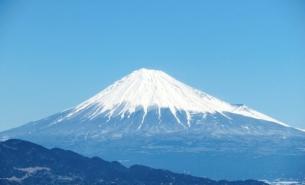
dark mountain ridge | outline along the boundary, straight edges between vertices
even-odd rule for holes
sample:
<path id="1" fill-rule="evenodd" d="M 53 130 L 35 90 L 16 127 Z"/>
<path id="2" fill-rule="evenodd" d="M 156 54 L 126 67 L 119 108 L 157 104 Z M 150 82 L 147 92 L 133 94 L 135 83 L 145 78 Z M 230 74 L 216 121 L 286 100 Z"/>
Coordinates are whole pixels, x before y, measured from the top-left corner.
<path id="1" fill-rule="evenodd" d="M 216 181 L 205 178 L 190 176 L 190 175 L 174 173 L 166 170 L 155 169 L 139 165 L 134 165 L 128 168 L 122 165 L 118 162 L 109 162 L 97 157 L 87 158 L 71 151 L 56 148 L 48 149 L 36 144 L 21 140 L 11 139 L 0 143 L 0 185 L 13 185 L 17 184 L 28 185 L 35 185 L 39 184 L 50 185 L 73 185 L 77 184 L 82 185 L 106 185 L 110 184 L 125 185 L 158 185 L 162 184 L 183 185 L 204 185 L 206 184 L 213 185 L 266 185 L 262 182 L 253 180 L 239 181 Z"/>

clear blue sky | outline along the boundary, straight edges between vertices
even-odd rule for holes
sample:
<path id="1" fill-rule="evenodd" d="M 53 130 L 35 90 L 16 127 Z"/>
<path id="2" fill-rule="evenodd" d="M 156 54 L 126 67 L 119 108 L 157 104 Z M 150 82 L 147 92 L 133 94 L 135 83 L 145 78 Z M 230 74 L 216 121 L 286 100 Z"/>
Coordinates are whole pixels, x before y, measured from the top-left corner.
<path id="1" fill-rule="evenodd" d="M 32 120 L 36 120 L 73 106 L 90 97 L 116 80 L 138 68 L 145 67 L 163 70 L 181 81 L 231 103 L 242 103 L 296 127 L 305 128 L 305 0 L 251 0 L 229 1 L 225 0 L 195 1 L 160 0 L 148 1 L 71 1 L 44 1 L 0 0 L 0 131 L 18 126 Z"/>

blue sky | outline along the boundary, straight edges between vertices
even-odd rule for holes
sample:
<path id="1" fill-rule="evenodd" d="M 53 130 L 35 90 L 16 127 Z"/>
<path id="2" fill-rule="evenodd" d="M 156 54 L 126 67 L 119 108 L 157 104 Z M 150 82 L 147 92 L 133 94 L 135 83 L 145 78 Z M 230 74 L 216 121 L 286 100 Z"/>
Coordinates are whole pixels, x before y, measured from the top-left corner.
<path id="1" fill-rule="evenodd" d="M 0 0 L 0 131 L 18 126 L 32 120 L 36 120 L 73 106 L 90 97 L 116 80 L 136 69 L 143 67 L 163 70 L 179 80 L 226 101 L 233 103 L 242 103 L 296 127 L 305 128 L 305 2 L 301 0 L 267 0 L 247 1 L 243 0 L 189 1 L 166 0 L 146 1 L 72 1 L 21 1 Z"/>

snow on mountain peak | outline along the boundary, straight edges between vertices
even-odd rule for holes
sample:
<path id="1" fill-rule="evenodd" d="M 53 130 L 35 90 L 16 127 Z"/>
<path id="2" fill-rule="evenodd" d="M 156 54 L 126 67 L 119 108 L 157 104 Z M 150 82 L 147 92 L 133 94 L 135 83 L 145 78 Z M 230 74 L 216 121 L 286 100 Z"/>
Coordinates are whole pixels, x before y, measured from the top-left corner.
<path id="1" fill-rule="evenodd" d="M 203 92 L 193 88 L 175 79 L 162 71 L 142 68 L 142 69 L 137 70 L 117 81 L 91 98 L 77 106 L 72 110 L 68 117 L 75 115 L 84 110 L 90 110 L 90 114 L 87 115 L 89 119 L 93 119 L 103 113 L 107 113 L 109 117 L 120 115 L 122 118 L 133 113 L 140 108 L 143 108 L 144 112 L 143 120 L 148 110 L 155 108 L 159 110 L 159 114 L 161 108 L 168 108 L 178 121 L 180 122 L 176 115 L 177 111 L 185 111 L 189 121 L 193 113 L 220 113 L 225 115 L 225 112 L 229 112 L 259 119 L 270 121 L 281 124 L 283 123 L 263 114 L 242 106 L 233 105 L 220 100 Z"/>

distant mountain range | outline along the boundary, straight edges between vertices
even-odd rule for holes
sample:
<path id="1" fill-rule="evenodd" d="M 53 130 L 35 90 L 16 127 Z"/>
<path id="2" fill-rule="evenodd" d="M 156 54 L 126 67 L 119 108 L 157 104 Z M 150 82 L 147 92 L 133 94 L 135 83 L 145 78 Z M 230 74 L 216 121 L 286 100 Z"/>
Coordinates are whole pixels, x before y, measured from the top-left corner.
<path id="1" fill-rule="evenodd" d="M 0 142 L 0 184 L 3 185 L 85 185 L 159 185 L 243 185 L 266 185 L 262 182 L 253 180 L 241 181 L 215 181 L 205 178 L 201 178 L 183 174 L 179 174 L 164 170 L 155 169 L 139 165 L 135 165 L 128 168 L 117 162 L 108 162 L 98 157 L 88 158 L 73 152 L 57 148 L 51 149 L 47 149 L 41 146 L 25 141 L 12 139 L 4 142 Z"/>
<path id="2" fill-rule="evenodd" d="M 129 74 L 86 101 L 72 108 L 40 120 L 29 123 L 23 126 L 0 133 L 2 139 L 16 138 L 28 140 L 49 147 L 59 147 L 72 150 L 87 156 L 100 156 L 108 160 L 120 160 L 124 165 L 143 164 L 158 168 L 163 168 L 194 175 L 210 177 L 216 179 L 274 179 L 278 178 L 305 179 L 305 132 L 292 127 L 267 115 L 240 104 L 230 104 L 189 86 L 158 70 L 140 69 Z"/>

